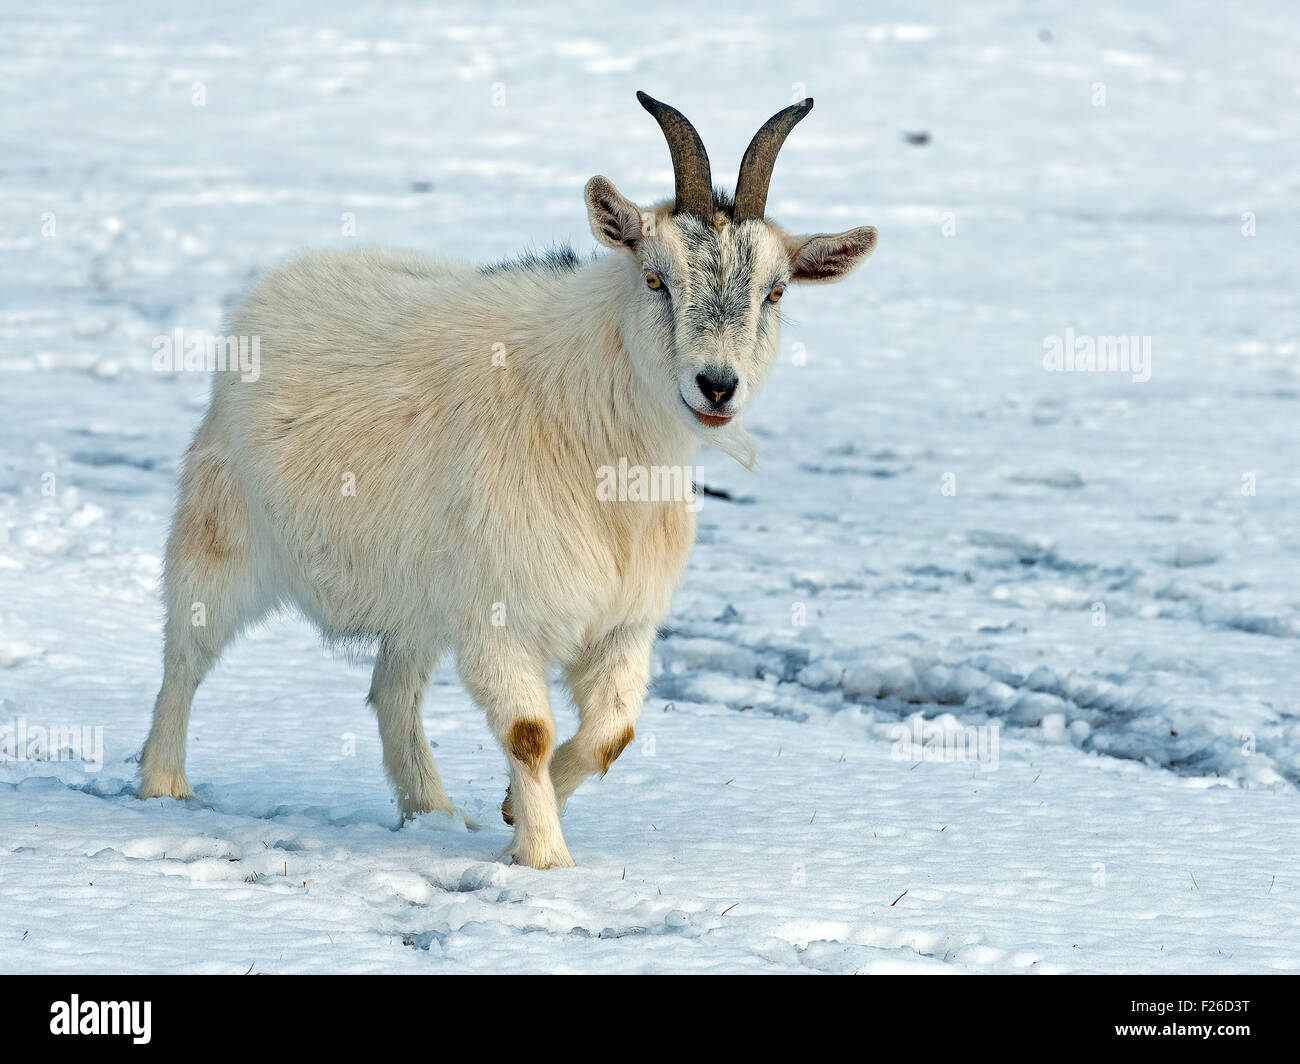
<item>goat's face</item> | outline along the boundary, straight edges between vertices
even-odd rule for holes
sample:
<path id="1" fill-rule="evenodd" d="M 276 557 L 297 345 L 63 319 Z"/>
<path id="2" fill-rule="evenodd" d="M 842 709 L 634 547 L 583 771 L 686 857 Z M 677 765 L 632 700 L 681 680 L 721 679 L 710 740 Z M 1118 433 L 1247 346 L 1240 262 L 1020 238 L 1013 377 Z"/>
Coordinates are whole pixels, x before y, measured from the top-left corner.
<path id="1" fill-rule="evenodd" d="M 779 299 L 792 278 L 788 258 L 776 229 L 761 221 L 712 227 L 689 215 L 674 215 L 663 209 L 641 215 L 641 235 L 627 263 L 626 283 L 630 289 L 624 317 L 624 344 L 643 377 L 664 388 L 664 397 L 678 415 L 703 430 L 722 427 L 742 412 L 766 379 L 778 349 Z"/>
<path id="2" fill-rule="evenodd" d="M 697 157 L 682 159 L 673 147 L 679 194 L 672 203 L 643 211 L 622 196 L 604 176 L 590 179 L 585 194 L 593 234 L 604 244 L 625 253 L 627 297 L 623 323 L 623 343 L 640 376 L 652 385 L 676 417 L 707 437 L 737 419 L 764 384 L 778 351 L 780 306 L 787 284 L 832 281 L 847 275 L 870 254 L 876 241 L 875 229 L 864 227 L 833 235 L 792 236 L 763 216 L 762 199 L 756 202 L 752 172 L 746 189 L 746 166 L 742 168 L 735 201 L 710 189 L 703 147 L 695 137 Z M 644 96 L 642 103 L 665 124 L 664 112 L 685 124 L 679 113 Z M 684 187 L 683 172 L 694 164 L 705 169 Z M 671 147 L 681 129 L 665 127 Z M 766 178 L 762 178 L 761 198 L 766 197 Z"/>

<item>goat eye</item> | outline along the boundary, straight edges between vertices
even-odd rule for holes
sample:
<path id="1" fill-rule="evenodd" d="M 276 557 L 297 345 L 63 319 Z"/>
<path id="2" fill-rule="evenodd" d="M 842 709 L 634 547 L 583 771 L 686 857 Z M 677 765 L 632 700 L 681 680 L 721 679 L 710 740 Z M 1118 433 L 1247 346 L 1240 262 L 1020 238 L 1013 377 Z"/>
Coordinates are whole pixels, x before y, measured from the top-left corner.
<path id="1" fill-rule="evenodd" d="M 658 274 L 652 272 L 648 272 L 644 275 L 648 287 L 652 290 L 659 290 L 664 287 L 662 280 Z"/>
<path id="2" fill-rule="evenodd" d="M 785 284 L 777 284 L 771 289 L 766 298 L 770 302 L 776 303 L 780 300 L 785 290 Z"/>

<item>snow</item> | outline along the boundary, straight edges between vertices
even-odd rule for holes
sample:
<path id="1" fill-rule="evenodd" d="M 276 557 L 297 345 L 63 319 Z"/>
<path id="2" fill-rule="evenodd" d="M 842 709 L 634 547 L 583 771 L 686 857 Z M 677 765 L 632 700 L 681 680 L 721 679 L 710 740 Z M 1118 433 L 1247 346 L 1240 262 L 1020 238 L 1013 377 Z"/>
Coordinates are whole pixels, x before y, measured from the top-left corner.
<path id="1" fill-rule="evenodd" d="M 1300 970 L 1300 720 L 1294 695 L 1300 608 L 1297 442 L 1300 260 L 1292 246 L 1299 167 L 1294 5 L 937 4 L 657 7 L 653 33 L 598 6 L 232 4 L 206 15 L 148 2 L 106 8 L 13 2 L 0 46 L 0 91 L 6 100 L 0 233 L 0 971 L 1278 972 Z M 180 457 L 207 401 L 204 375 L 152 369 L 155 336 L 220 332 L 222 314 L 254 275 L 301 247 L 385 243 L 487 260 L 568 238 L 589 249 L 581 183 L 599 172 L 644 202 L 672 188 L 662 136 L 632 97 L 638 87 L 668 100 L 697 122 L 724 183 L 758 122 L 805 90 L 818 101 L 777 164 L 769 212 L 799 231 L 876 224 L 880 249 L 844 284 L 789 293 L 781 362 L 746 421 L 760 446 L 757 473 L 701 450 L 702 481 L 733 499 L 704 497 L 693 563 L 665 631 L 637 738 L 608 776 L 579 790 L 564 819 L 577 869 L 541 873 L 500 863 L 505 761 L 446 663 L 431 685 L 424 717 L 448 791 L 482 830 L 439 816 L 399 829 L 365 695 L 370 660 L 329 655 L 302 620 L 277 618 L 235 645 L 198 693 L 189 752 L 196 802 L 136 801 L 132 782 L 160 673 L 159 565 Z M 1065 336 L 1150 338 L 1150 375 L 1048 370 L 1043 355 Z M 44 737 L 19 757 L 16 730 Z M 574 717 L 557 685 L 561 727 Z"/>

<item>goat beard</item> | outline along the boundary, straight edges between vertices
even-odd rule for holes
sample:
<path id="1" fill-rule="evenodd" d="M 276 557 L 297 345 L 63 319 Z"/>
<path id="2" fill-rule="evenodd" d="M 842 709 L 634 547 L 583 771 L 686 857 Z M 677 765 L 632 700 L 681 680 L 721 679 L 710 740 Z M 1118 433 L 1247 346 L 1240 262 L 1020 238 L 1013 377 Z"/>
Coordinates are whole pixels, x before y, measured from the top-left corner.
<path id="1" fill-rule="evenodd" d="M 706 441 L 712 446 L 735 460 L 749 471 L 754 471 L 756 464 L 756 446 L 752 438 L 744 428 L 742 416 L 737 416 L 724 430 L 710 436 Z"/>

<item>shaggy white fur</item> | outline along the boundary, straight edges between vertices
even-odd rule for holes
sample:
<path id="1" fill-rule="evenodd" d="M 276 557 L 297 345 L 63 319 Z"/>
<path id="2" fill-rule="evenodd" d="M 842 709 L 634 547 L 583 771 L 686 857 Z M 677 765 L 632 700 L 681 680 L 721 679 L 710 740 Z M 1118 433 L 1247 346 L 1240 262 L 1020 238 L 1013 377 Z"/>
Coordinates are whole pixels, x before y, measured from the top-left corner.
<path id="1" fill-rule="evenodd" d="M 236 634 L 280 603 L 299 607 L 330 639 L 379 641 L 369 701 L 377 713 L 387 769 L 404 816 L 454 808 L 439 779 L 421 721 L 423 694 L 440 655 L 454 648 L 460 674 L 508 756 L 511 782 L 503 813 L 514 825 L 513 858 L 536 868 L 571 865 L 558 814 L 581 781 L 607 769 L 629 741 L 647 688 L 651 642 L 686 566 L 695 531 L 692 498 L 611 498 L 596 488 L 609 468 L 686 469 L 701 440 L 753 461 L 740 416 L 767 376 L 777 350 L 780 294 L 787 282 L 832 280 L 851 271 L 874 247 L 875 230 L 794 239 L 765 219 L 733 224 L 722 209 L 710 225 L 661 205 L 643 213 L 600 177 L 585 191 L 593 233 L 617 252 L 583 263 L 538 261 L 494 270 L 383 249 L 308 254 L 255 286 L 227 327 L 231 335 L 260 337 L 261 367 L 256 381 L 218 374 L 207 414 L 188 453 L 166 556 L 164 677 L 141 765 L 140 797 L 190 797 L 183 761 L 191 700 L 204 675 Z M 562 662 L 581 717 L 577 733 L 557 749 L 545 681 L 546 667 Z M 704 388 L 735 378 L 732 394 Z"/>

